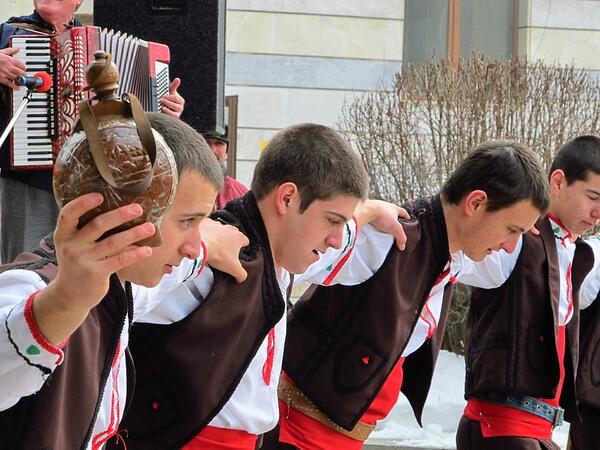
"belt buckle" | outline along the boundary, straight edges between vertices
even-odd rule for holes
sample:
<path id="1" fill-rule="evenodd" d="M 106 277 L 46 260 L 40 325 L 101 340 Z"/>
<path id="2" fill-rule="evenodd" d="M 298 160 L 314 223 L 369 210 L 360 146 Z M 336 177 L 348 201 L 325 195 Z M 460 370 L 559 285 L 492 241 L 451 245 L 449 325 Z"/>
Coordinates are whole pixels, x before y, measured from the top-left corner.
<path id="1" fill-rule="evenodd" d="M 553 427 L 555 428 L 562 425 L 564 416 L 564 411 L 561 407 L 557 407 L 552 424 Z"/>

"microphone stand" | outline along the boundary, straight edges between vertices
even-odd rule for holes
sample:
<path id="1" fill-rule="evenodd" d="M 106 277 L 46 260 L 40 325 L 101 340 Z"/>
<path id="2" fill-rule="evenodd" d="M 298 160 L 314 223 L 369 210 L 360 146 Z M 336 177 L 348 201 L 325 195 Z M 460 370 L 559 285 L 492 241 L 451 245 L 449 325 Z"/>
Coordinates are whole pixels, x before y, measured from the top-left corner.
<path id="1" fill-rule="evenodd" d="M 31 95 L 35 92 L 35 88 L 30 88 L 27 92 L 20 105 L 18 109 L 13 116 L 5 129 L 2 134 L 0 138 L 0 146 L 2 146 L 7 137 L 25 108 L 29 103 L 31 99 Z"/>

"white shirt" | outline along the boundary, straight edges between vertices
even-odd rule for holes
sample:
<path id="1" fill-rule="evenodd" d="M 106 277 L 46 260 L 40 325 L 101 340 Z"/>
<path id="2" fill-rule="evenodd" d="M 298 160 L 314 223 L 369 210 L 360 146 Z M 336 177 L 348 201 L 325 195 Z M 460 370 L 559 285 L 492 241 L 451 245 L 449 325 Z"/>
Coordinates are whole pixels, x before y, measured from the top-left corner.
<path id="1" fill-rule="evenodd" d="M 559 326 L 565 325 L 569 323 L 573 316 L 573 303 L 572 292 L 571 267 L 574 257 L 576 247 L 575 243 L 571 241 L 572 234 L 556 220 L 548 218 L 554 234 L 557 251 L 560 279 L 558 322 Z"/>
<path id="2" fill-rule="evenodd" d="M 590 246 L 594 254 L 594 263 L 593 267 L 580 286 L 579 295 L 579 299 L 580 309 L 584 309 L 590 306 L 597 299 L 600 289 L 600 235 L 591 235 L 583 241 Z"/>

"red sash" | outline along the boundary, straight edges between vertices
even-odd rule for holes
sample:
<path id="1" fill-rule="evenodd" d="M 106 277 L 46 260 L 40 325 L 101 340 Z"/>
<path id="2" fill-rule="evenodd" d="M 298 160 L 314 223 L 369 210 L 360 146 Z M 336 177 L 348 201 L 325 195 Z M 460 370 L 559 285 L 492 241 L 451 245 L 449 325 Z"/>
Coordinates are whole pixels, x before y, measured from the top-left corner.
<path id="1" fill-rule="evenodd" d="M 281 399 L 279 403 L 280 415 L 280 433 L 279 438 L 280 442 L 293 445 L 303 450 L 361 450 L 365 442 L 353 439 L 306 415 L 287 406 Z M 387 416 L 397 401 L 402 383 L 403 376 L 402 365 L 405 358 L 401 358 L 388 377 L 379 393 L 360 420 L 365 423 L 373 424 Z"/>
<path id="2" fill-rule="evenodd" d="M 525 411 L 477 399 L 469 399 L 464 414 L 467 418 L 480 423 L 483 437 L 516 436 L 547 440 L 552 438 L 553 425 L 549 421 Z M 559 326 L 557 330 L 557 351 L 559 358 L 559 382 L 556 395 L 553 399 L 538 399 L 556 407 L 558 406 L 565 376 L 564 363 L 564 357 L 566 341 L 565 326 Z"/>

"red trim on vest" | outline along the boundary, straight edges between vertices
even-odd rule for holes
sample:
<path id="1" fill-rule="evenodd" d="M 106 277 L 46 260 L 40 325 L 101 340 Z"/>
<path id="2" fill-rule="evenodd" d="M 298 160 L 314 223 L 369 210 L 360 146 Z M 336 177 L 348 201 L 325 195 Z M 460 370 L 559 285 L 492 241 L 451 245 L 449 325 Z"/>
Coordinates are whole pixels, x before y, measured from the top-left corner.
<path id="1" fill-rule="evenodd" d="M 210 425 L 206 427 L 187 444 L 181 450 L 254 450 L 256 445 L 257 436 L 246 432 L 247 431 L 214 427 Z"/>
<path id="2" fill-rule="evenodd" d="M 349 250 L 348 251 L 333 269 L 329 275 L 325 279 L 323 282 L 323 286 L 329 286 L 332 282 L 335 277 L 346 263 L 352 253 L 356 243 L 357 237 L 356 235 Z M 358 223 L 355 217 L 353 215 L 352 219 L 355 223 L 357 233 L 358 235 Z"/>
<path id="3" fill-rule="evenodd" d="M 275 329 L 274 327 L 268 332 L 267 343 L 267 358 L 263 366 L 262 373 L 263 380 L 266 385 L 269 386 L 271 381 L 272 372 L 275 352 Z"/>
<path id="4" fill-rule="evenodd" d="M 64 357 L 62 350 L 68 343 L 69 337 L 67 339 L 57 346 L 55 346 L 48 341 L 43 335 L 39 329 L 33 315 L 32 309 L 33 301 L 39 291 L 36 291 L 30 295 L 25 304 L 24 311 L 25 320 L 32 335 L 37 343 L 45 350 L 57 356 L 56 364 L 59 365 L 63 361 Z"/>
<path id="5" fill-rule="evenodd" d="M 516 436 L 547 440 L 552 438 L 552 423 L 542 418 L 524 411 L 497 404 L 470 398 L 467 403 L 464 414 L 468 419 L 479 422 L 481 426 L 481 431 L 484 438 L 507 436 Z M 558 406 L 565 376 L 564 361 L 565 348 L 566 344 L 565 326 L 558 326 L 557 331 L 557 351 L 559 358 L 559 382 L 556 395 L 553 399 L 539 399 L 553 406 Z"/>
<path id="6" fill-rule="evenodd" d="M 290 407 L 280 399 L 279 403 L 280 417 L 280 441 L 293 445 L 303 450 L 359 450 L 363 448 L 364 442 L 353 439 Z M 396 364 L 379 392 L 367 410 L 360 419 L 362 423 L 373 424 L 387 416 L 398 400 L 403 378 L 402 366 L 405 359 L 403 356 Z M 291 383 L 293 383 L 286 374 L 282 372 L 283 376 Z"/>

